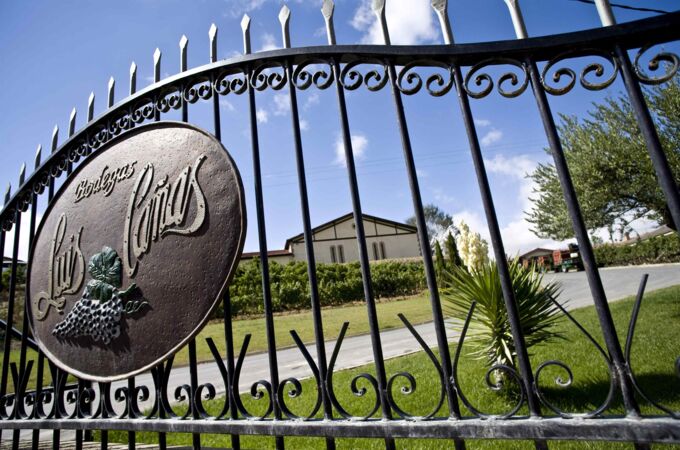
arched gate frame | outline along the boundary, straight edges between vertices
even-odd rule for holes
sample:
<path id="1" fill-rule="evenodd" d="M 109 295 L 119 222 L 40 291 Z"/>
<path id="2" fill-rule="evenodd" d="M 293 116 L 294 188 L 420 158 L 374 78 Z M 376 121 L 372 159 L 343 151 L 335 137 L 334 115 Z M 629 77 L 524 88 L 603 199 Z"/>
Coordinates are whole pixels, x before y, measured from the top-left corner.
<path id="1" fill-rule="evenodd" d="M 675 224 L 680 224 L 680 197 L 640 86 L 664 83 L 676 75 L 680 61 L 673 52 L 648 53 L 654 46 L 680 39 L 680 12 L 617 25 L 605 0 L 597 0 L 604 28 L 528 39 L 516 1 L 508 1 L 519 40 L 454 45 L 445 1 L 431 1 L 440 21 L 446 45 L 390 46 L 383 1 L 374 2 L 386 45 L 336 45 L 331 0 L 323 3 L 329 46 L 290 48 L 288 29 L 290 12 L 285 5 L 280 14 L 285 49 L 251 54 L 248 16 L 242 21 L 245 55 L 217 62 L 216 27 L 210 30 L 210 63 L 188 70 L 186 38 L 181 43 L 181 73 L 161 80 L 160 52 L 155 55 L 155 83 L 136 92 L 136 67 L 131 70 L 130 95 L 116 103 L 112 79 L 105 112 L 94 118 L 94 98 L 90 99 L 86 125 L 76 132 L 73 114 L 66 139 L 60 143 L 55 129 L 49 156 L 42 161 L 39 149 L 33 173 L 27 176 L 22 168 L 19 186 L 12 194 L 8 189 L 1 215 L 0 254 L 10 247 L 12 254 L 5 350 L 0 382 L 0 429 L 53 429 L 57 448 L 60 430 L 76 430 L 77 445 L 81 445 L 86 430 L 128 430 L 134 447 L 134 431 L 158 431 L 161 448 L 165 448 L 165 432 L 193 432 L 195 448 L 200 448 L 200 433 L 230 433 L 233 447 L 239 448 L 239 434 L 277 435 L 276 447 L 284 447 L 284 436 L 325 436 L 327 448 L 335 448 L 334 437 L 384 437 L 386 448 L 394 448 L 396 438 L 443 438 L 462 449 L 467 438 L 532 439 L 537 448 L 547 448 L 550 440 L 598 440 L 631 442 L 643 449 L 650 443 L 680 443 L 680 414 L 647 397 L 638 385 L 628 360 L 635 321 L 624 347 L 618 339 L 547 96 L 565 95 L 578 84 L 589 90 L 603 90 L 621 76 Z M 422 248 L 429 248 L 422 203 L 402 95 L 446 96 L 460 106 L 497 262 L 505 262 L 505 253 L 470 104 L 496 90 L 505 97 L 516 97 L 528 90 L 535 97 L 582 255 L 605 344 L 603 348 L 582 328 L 610 369 L 611 392 L 603 404 L 583 414 L 565 413 L 546 400 L 536 381 L 545 364 L 532 368 L 521 331 L 507 264 L 498 264 L 505 302 L 518 354 L 518 368 L 498 367 L 518 382 L 521 401 L 504 415 L 488 416 L 469 403 L 457 380 L 458 354 L 451 356 L 430 252 L 422 253 L 438 346 L 431 351 L 405 317 L 401 319 L 429 356 L 440 378 L 440 404 L 426 417 L 415 417 L 400 408 L 392 388 L 395 377 L 403 377 L 415 389 L 415 381 L 408 373 L 387 374 L 382 353 L 366 245 L 345 94 L 352 89 L 391 90 Z M 220 416 L 208 416 L 202 403 L 216 391 L 211 384 L 198 385 L 194 344 L 190 344 L 191 380 L 175 392 L 175 399 L 188 398 L 191 406 L 185 416 L 175 414 L 166 388 L 173 361 L 153 369 L 154 385 L 138 387 L 133 379 L 113 392 L 110 384 L 67 383 L 67 375 L 40 356 L 37 367 L 26 361 L 26 349 L 35 345 L 29 335 L 14 330 L 13 309 L 25 307 L 17 302 L 17 264 L 21 221 L 30 220 L 29 240 L 33 240 L 38 202 L 51 202 L 57 177 L 70 176 L 73 164 L 89 157 L 108 141 L 143 123 L 161 120 L 166 112 L 179 109 L 185 122 L 191 103 L 210 100 L 214 108 L 214 136 L 221 139 L 219 96 L 244 95 L 248 97 L 256 202 L 255 218 L 259 235 L 270 377 L 253 385 L 253 392 L 261 391 L 268 406 L 263 417 L 254 417 L 239 400 L 238 380 L 248 343 L 237 356 L 232 345 L 228 294 L 224 300 L 227 355 L 220 355 L 213 342 L 209 342 L 229 395 Z M 359 375 L 376 393 L 375 407 L 367 417 L 353 417 L 336 399 L 332 382 L 335 360 L 347 326 L 343 327 L 333 354 L 326 355 L 313 250 L 303 149 L 296 92 L 307 89 L 332 89 L 336 92 L 356 229 L 376 375 Z M 294 334 L 297 345 L 313 371 L 318 398 L 311 418 L 299 418 L 286 406 L 286 395 L 299 396 L 299 380 L 279 380 L 269 280 L 256 105 L 256 91 L 287 89 L 291 107 L 297 173 L 308 262 L 311 301 L 315 330 L 316 359 Z M 54 383 L 29 392 L 26 387 L 31 371 L 37 369 L 39 380 L 50 369 Z M 614 398 L 621 396 L 627 415 L 618 417 L 607 412 Z M 143 414 L 136 403 L 152 392 L 157 396 L 151 411 Z M 567 64 L 577 57 L 592 57 L 592 61 L 579 74 Z M 10 364 L 9 351 L 12 340 L 21 342 L 21 361 Z M 651 401 L 659 415 L 641 416 L 638 400 Z M 125 403 L 125 413 L 116 415 L 111 405 L 112 400 Z M 509 67 L 513 70 L 494 78 L 494 67 Z M 642 301 L 643 285 L 634 310 L 635 317 Z M 6 242 L 6 232 L 15 229 L 13 242 Z M 10 375 L 17 392 L 7 392 Z M 102 432 L 102 449 L 107 447 L 107 431 Z M 13 447 L 19 447 L 19 431 L 14 433 Z M 33 433 L 33 447 L 38 448 L 38 432 Z M 436 72 L 424 77 L 422 68 Z M 528 415 L 517 412 L 526 406 Z"/>

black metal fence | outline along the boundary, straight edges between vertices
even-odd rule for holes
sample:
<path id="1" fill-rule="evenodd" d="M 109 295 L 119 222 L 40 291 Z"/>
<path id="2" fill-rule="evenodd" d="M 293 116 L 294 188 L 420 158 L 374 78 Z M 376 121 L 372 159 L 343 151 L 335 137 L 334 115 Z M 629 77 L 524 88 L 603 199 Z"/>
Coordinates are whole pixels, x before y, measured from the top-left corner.
<path id="1" fill-rule="evenodd" d="M 285 49 L 251 54 L 248 16 L 243 19 L 244 56 L 217 61 L 216 27 L 210 29 L 210 62 L 204 66 L 188 69 L 186 40 L 181 41 L 180 73 L 162 80 L 160 52 L 155 55 L 154 84 L 137 92 L 135 66 L 131 72 L 129 96 L 115 104 L 113 79 L 110 85 L 106 111 L 94 118 L 94 97 L 90 99 L 86 124 L 77 132 L 73 114 L 66 139 L 60 143 L 55 129 L 49 156 L 42 162 L 39 148 L 32 175 L 22 170 L 18 189 L 6 195 L 1 218 L 0 254 L 11 248 L 12 260 L 0 387 L 0 429 L 13 429 L 13 448 L 20 446 L 20 430 L 34 430 L 32 445 L 37 448 L 40 429 L 53 429 L 54 448 L 59 447 L 59 430 L 76 430 L 77 447 L 91 430 L 101 430 L 101 448 L 107 448 L 108 430 L 127 430 L 131 448 L 135 445 L 135 431 L 157 431 L 160 448 L 165 448 L 166 433 L 193 433 L 193 448 L 201 448 L 201 433 L 231 434 L 231 446 L 240 448 L 239 434 L 275 435 L 277 448 L 285 445 L 285 436 L 324 436 L 327 448 L 335 448 L 335 438 L 356 437 L 384 438 L 386 448 L 394 448 L 397 438 L 441 438 L 457 448 L 465 448 L 465 439 L 530 439 L 537 448 L 547 448 L 550 440 L 598 440 L 631 442 L 643 449 L 650 443 L 680 443 L 680 413 L 647 396 L 637 382 L 629 361 L 635 319 L 624 347 L 618 338 L 549 103 L 549 95 L 565 95 L 578 84 L 589 90 L 603 90 L 621 76 L 675 224 L 680 224 L 680 196 L 640 86 L 663 83 L 676 75 L 680 60 L 670 52 L 647 53 L 652 46 L 680 39 L 680 12 L 615 26 L 605 1 L 599 1 L 604 28 L 547 37 L 527 38 L 517 4 L 509 2 L 519 40 L 474 44 L 454 45 L 445 1 L 432 1 L 447 45 L 391 46 L 382 1 L 375 4 L 386 46 L 335 44 L 332 1 L 323 3 L 329 46 L 291 48 L 288 30 L 290 11 L 284 5 L 280 15 Z M 140 124 L 160 120 L 170 110 L 180 110 L 183 121 L 188 121 L 189 106 L 199 101 L 212 101 L 215 137 L 221 138 L 219 97 L 244 94 L 248 98 L 256 206 L 269 377 L 252 385 L 251 396 L 266 404 L 257 415 L 240 400 L 239 381 L 249 340 L 235 354 L 229 296 L 224 297 L 225 355 L 220 354 L 213 340 L 208 342 L 227 392 L 221 414 L 209 415 L 203 403 L 216 397 L 214 385 L 198 383 L 195 343 L 189 346 L 190 362 L 189 379 L 172 393 L 167 392 L 173 359 L 152 370 L 153 384 L 137 385 L 133 377 L 125 386 L 71 380 L 40 353 L 36 363 L 26 358 L 29 349 L 40 352 L 29 334 L 15 330 L 14 311 L 25 306 L 17 300 L 17 272 L 21 221 L 29 220 L 29 242 L 34 238 L 38 202 L 51 202 L 57 178 L 71 173 L 73 164 L 87 157 L 115 137 Z M 389 374 L 384 361 L 370 270 L 345 92 L 364 88 L 370 91 L 391 90 L 421 246 L 429 249 L 428 234 L 402 95 L 430 95 L 459 103 L 484 206 L 517 355 L 517 367 L 496 367 L 518 382 L 518 402 L 503 413 L 488 416 L 471 404 L 457 380 L 458 354 L 451 356 L 431 253 L 422 252 L 438 348 L 432 351 L 404 316 L 403 322 L 428 355 L 438 376 L 440 397 L 430 414 L 417 417 L 402 409 L 395 397 L 397 377 L 407 381 L 403 394 L 415 389 L 416 381 L 410 373 Z M 571 378 L 569 368 L 554 360 L 532 368 L 521 329 L 500 231 L 470 103 L 495 91 L 508 98 L 534 94 L 577 238 L 604 340 L 604 347 L 574 320 L 609 369 L 610 391 L 603 403 L 580 413 L 564 412 L 547 400 L 536 380 L 545 365 L 561 366 Z M 347 327 L 345 323 L 329 359 L 324 331 L 317 284 L 297 93 L 306 89 L 333 89 L 337 95 L 338 115 L 355 222 L 375 371 L 356 376 L 350 388 L 358 397 L 373 389 L 375 403 L 364 416 L 356 417 L 337 398 L 333 381 L 334 367 Z M 256 101 L 258 90 L 288 90 L 306 250 L 316 353 L 314 358 L 293 331 L 293 338 L 313 374 L 317 395 L 313 411 L 301 418 L 289 406 L 287 397 L 302 396 L 300 380 L 279 378 L 268 261 Z M 592 61 L 579 73 L 568 66 L 572 59 L 584 57 Z M 657 408 L 654 416 L 641 415 L 639 403 L 642 399 Z M 625 408 L 625 416 L 610 413 L 611 402 L 620 398 Z M 19 362 L 9 362 L 13 342 L 20 342 Z M 188 411 L 180 415 L 174 402 L 188 400 Z M 37 373 L 36 389 L 28 389 L 30 374 Z M 641 305 L 643 285 L 635 305 L 634 318 Z M 6 232 L 15 229 L 13 241 L 6 242 Z M 139 405 L 147 400 L 153 405 L 144 412 Z M 26 314 L 21 330 L 28 330 Z M 498 388 L 487 378 L 489 389 Z M 459 339 L 465 338 L 467 322 Z"/>

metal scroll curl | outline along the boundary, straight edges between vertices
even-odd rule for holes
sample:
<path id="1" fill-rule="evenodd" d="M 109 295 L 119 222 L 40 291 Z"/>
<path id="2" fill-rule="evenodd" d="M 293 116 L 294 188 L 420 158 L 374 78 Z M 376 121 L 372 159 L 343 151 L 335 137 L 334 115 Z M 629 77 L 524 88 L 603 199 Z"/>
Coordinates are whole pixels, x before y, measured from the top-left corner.
<path id="1" fill-rule="evenodd" d="M 209 76 L 203 76 L 192 80 L 192 83 L 184 87 L 183 92 L 183 99 L 188 103 L 193 104 L 200 100 L 207 100 L 211 98 L 213 94 L 213 84 Z"/>
<path id="2" fill-rule="evenodd" d="M 435 68 L 440 70 L 427 76 L 424 84 L 428 92 L 431 96 L 438 97 L 442 96 L 449 92 L 453 86 L 453 82 L 452 69 L 450 65 L 443 63 L 428 61 L 415 61 L 405 65 L 399 73 L 397 79 L 397 86 L 400 91 L 407 95 L 412 95 L 418 93 L 423 86 L 423 75 L 417 72 L 416 69 Z"/>
<path id="3" fill-rule="evenodd" d="M 463 391 L 460 382 L 458 375 L 458 365 L 465 337 L 477 303 L 473 301 L 469 310 L 461 332 L 452 365 L 452 376 L 453 386 L 460 400 L 471 413 L 479 418 L 488 419 L 505 419 L 514 416 L 524 403 L 526 395 L 524 384 L 520 376 L 514 367 L 502 364 L 498 364 L 494 365 L 488 369 L 485 375 L 485 382 L 488 389 L 497 392 L 510 388 L 511 385 L 508 381 L 515 385 L 519 392 L 516 403 L 507 412 L 500 414 L 492 414 L 483 412 L 472 404 Z"/>
<path id="4" fill-rule="evenodd" d="M 680 67 L 680 58 L 676 53 L 661 51 L 657 53 L 651 58 L 647 64 L 647 69 L 654 73 L 658 73 L 663 65 L 665 71 L 655 76 L 647 73 L 643 66 L 641 59 L 645 53 L 647 53 L 652 46 L 644 46 L 638 51 L 634 60 L 634 69 L 637 76 L 641 83 L 649 85 L 658 85 L 666 82 L 672 79 L 677 73 Z"/>
<path id="5" fill-rule="evenodd" d="M 298 64 L 295 68 L 292 75 L 293 82 L 298 89 L 305 90 L 313 84 L 319 89 L 324 90 L 331 86 L 333 82 L 331 61 L 318 58 L 307 60 Z"/>
<path id="6" fill-rule="evenodd" d="M 399 379 L 404 383 L 398 391 L 405 396 L 413 395 L 417 388 L 417 379 L 410 373 L 402 371 L 394 374 L 388 379 L 387 386 L 387 397 L 391 407 L 399 416 L 405 419 L 416 420 L 422 420 L 432 418 L 440 409 L 445 399 L 446 383 L 442 367 L 437 358 L 421 336 L 401 312 L 398 316 L 403 323 L 419 344 L 428 357 L 437 373 L 439 378 L 440 384 L 439 394 L 435 404 L 428 414 L 420 416 L 408 412 L 400 407 L 394 396 L 395 388 L 395 384 Z"/>
<path id="7" fill-rule="evenodd" d="M 566 377 L 557 374 L 554 379 L 554 385 L 560 388 L 568 388 L 572 385 L 574 378 L 572 370 L 566 363 L 556 360 L 551 360 L 541 363 L 537 368 L 534 377 L 536 394 L 541 403 L 560 416 L 566 418 L 588 418 L 598 416 L 610 406 L 618 386 L 614 368 L 611 360 L 608 354 L 603 348 L 583 326 L 557 301 L 553 298 L 553 302 L 556 306 L 578 329 L 591 343 L 596 349 L 606 364 L 609 377 L 609 389 L 606 397 L 598 406 L 584 413 L 570 413 L 563 410 L 548 400 L 546 395 L 541 386 L 541 375 L 546 368 L 556 368 L 562 372 Z"/>
<path id="8" fill-rule="evenodd" d="M 295 330 L 290 330 L 290 334 L 306 361 L 312 371 L 317 389 L 317 394 L 315 403 L 310 412 L 303 416 L 294 413 L 290 407 L 286 404 L 284 392 L 286 392 L 286 387 L 289 387 L 287 391 L 288 397 L 292 399 L 300 397 L 303 392 L 303 387 L 299 379 L 292 377 L 287 378 L 280 382 L 277 392 L 277 401 L 280 408 L 289 418 L 296 419 L 310 419 L 314 417 L 320 409 L 322 401 L 322 386 L 318 368 L 311 355 Z"/>
<path id="9" fill-rule="evenodd" d="M 493 58 L 481 62 L 472 66 L 465 76 L 463 86 L 468 95 L 473 98 L 478 99 L 484 98 L 492 92 L 496 83 L 497 89 L 500 95 L 506 98 L 513 98 L 519 96 L 526 90 L 529 80 L 527 69 L 523 63 L 517 60 L 508 58 Z M 482 69 L 491 66 L 496 66 L 498 65 L 509 65 L 513 66 L 519 70 L 519 75 L 513 71 L 502 73 L 495 84 L 491 75 Z M 474 84 L 481 89 L 476 90 L 471 87 L 471 83 L 474 77 Z"/>
<path id="10" fill-rule="evenodd" d="M 571 91 L 576 84 L 577 76 L 575 70 L 569 67 L 555 67 L 564 61 L 583 56 L 600 58 L 607 62 L 607 65 L 611 67 L 609 75 L 606 75 L 608 71 L 602 62 L 594 61 L 588 63 L 580 72 L 578 79 L 581 85 L 586 89 L 593 91 L 601 90 L 611 85 L 616 79 L 618 71 L 618 61 L 609 53 L 601 50 L 589 49 L 562 53 L 548 62 L 541 73 L 541 83 L 544 89 L 549 93 L 553 95 L 563 95 Z M 566 77 L 566 84 L 560 87 L 557 85 Z M 553 69 L 552 76 L 549 75 Z"/>
<path id="11" fill-rule="evenodd" d="M 380 407 L 380 399 L 378 383 L 373 375 L 366 373 L 362 373 L 355 376 L 350 383 L 350 389 L 353 395 L 357 397 L 362 397 L 368 393 L 368 388 L 359 385 L 367 383 L 371 387 L 375 397 L 375 400 L 368 413 L 362 416 L 356 416 L 348 412 L 341 404 L 336 396 L 333 384 L 333 376 L 335 364 L 343 341 L 347 330 L 349 326 L 349 322 L 344 322 L 337 340 L 330 360 L 326 378 L 326 386 L 330 400 L 337 411 L 343 418 L 348 419 L 366 420 L 370 418 L 377 412 Z"/>
<path id="12" fill-rule="evenodd" d="M 251 74 L 250 79 L 250 83 L 253 88 L 258 91 L 263 91 L 270 87 L 273 90 L 279 90 L 283 88 L 287 81 L 287 72 L 283 63 L 277 62 L 267 62 L 256 67 Z"/>
<path id="13" fill-rule="evenodd" d="M 357 90 L 363 83 L 369 91 L 379 91 L 386 85 L 389 80 L 387 73 L 387 66 L 385 62 L 377 59 L 372 59 L 368 58 L 347 63 L 341 70 L 339 79 L 342 86 L 348 90 Z M 379 67 L 362 74 L 357 68 L 364 65 L 377 66 Z"/>
<path id="14" fill-rule="evenodd" d="M 218 74 L 213 83 L 213 87 L 216 93 L 220 95 L 228 95 L 229 93 L 233 93 L 239 95 L 246 91 L 248 83 L 244 72 L 240 71 L 229 70 Z"/>
<path id="15" fill-rule="evenodd" d="M 651 397 L 641 386 L 636 378 L 631 361 L 631 354 L 634 334 L 648 278 L 648 274 L 643 274 L 636 298 L 629 325 L 626 343 L 625 345 L 624 356 L 626 363 L 627 374 L 633 386 L 640 396 L 651 405 L 675 419 L 680 419 L 680 411 L 675 411 L 665 406 Z M 680 356 L 674 361 L 674 370 L 676 377 L 680 378 Z"/>

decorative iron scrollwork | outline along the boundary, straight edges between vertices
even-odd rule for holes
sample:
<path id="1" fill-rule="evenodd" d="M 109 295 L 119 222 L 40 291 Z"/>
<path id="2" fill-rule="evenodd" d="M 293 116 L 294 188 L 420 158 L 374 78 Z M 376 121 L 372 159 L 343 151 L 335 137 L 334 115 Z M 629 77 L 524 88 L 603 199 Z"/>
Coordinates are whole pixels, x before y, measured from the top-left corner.
<path id="1" fill-rule="evenodd" d="M 295 68 L 292 75 L 293 82 L 298 89 L 304 90 L 310 87 L 312 83 L 319 89 L 324 90 L 331 86 L 334 80 L 332 75 L 333 73 L 332 65 L 330 61 L 317 58 L 298 63 Z M 320 66 L 313 69 L 309 70 L 312 66 Z"/>
<path id="2" fill-rule="evenodd" d="M 412 95 L 418 93 L 421 89 L 423 85 L 422 75 L 414 69 L 422 69 L 426 67 L 438 68 L 443 70 L 444 74 L 437 72 L 428 76 L 425 82 L 425 86 L 428 92 L 431 96 L 438 97 L 442 96 L 449 92 L 454 84 L 453 79 L 451 66 L 443 63 L 434 63 L 430 61 L 414 61 L 404 66 L 397 76 L 397 86 L 400 91 L 407 95 Z"/>
<path id="3" fill-rule="evenodd" d="M 562 67 L 558 68 L 552 73 L 552 77 L 549 77 L 549 73 L 555 66 L 564 61 L 579 56 L 598 57 L 604 59 L 611 67 L 611 73 L 607 78 L 605 66 L 599 62 L 590 62 L 582 69 L 579 78 L 580 84 L 586 89 L 593 91 L 604 89 L 612 84 L 616 79 L 618 71 L 618 62 L 610 53 L 600 50 L 584 50 L 566 52 L 550 60 L 543 69 L 541 76 L 541 84 L 547 92 L 553 95 L 563 95 L 571 91 L 576 83 L 576 72 L 572 69 L 568 67 Z M 560 83 L 563 77 L 567 77 L 567 84 L 559 88 L 555 85 L 551 85 L 550 78 L 554 84 Z M 588 77 L 592 74 L 596 79 L 590 82 Z"/>
<path id="4" fill-rule="evenodd" d="M 651 58 L 647 64 L 647 68 L 652 72 L 658 72 L 662 64 L 666 69 L 664 73 L 657 76 L 649 75 L 642 66 L 641 58 L 652 46 L 644 46 L 638 51 L 634 60 L 634 69 L 640 82 L 649 85 L 656 85 L 664 83 L 673 78 L 677 73 L 680 66 L 680 59 L 676 53 L 661 51 L 657 53 Z"/>
<path id="5" fill-rule="evenodd" d="M 509 65 L 513 66 L 519 70 L 520 74 L 513 72 L 505 72 L 498 78 L 497 85 L 497 89 L 500 95 L 507 98 L 513 98 L 519 96 L 526 90 L 529 80 L 527 69 L 523 63 L 517 60 L 508 58 L 493 58 L 478 63 L 471 67 L 465 76 L 463 85 L 465 90 L 470 97 L 477 99 L 483 98 L 490 94 L 494 88 L 494 82 L 493 77 L 486 72 L 481 72 L 485 67 L 500 65 Z M 470 85 L 474 76 L 474 85 L 481 88 L 481 90 L 473 90 Z M 506 88 L 508 82 L 510 87 Z"/>
<path id="6" fill-rule="evenodd" d="M 339 79 L 342 86 L 348 90 L 357 90 L 363 83 L 369 91 L 379 91 L 386 85 L 389 80 L 387 73 L 387 64 L 383 61 L 369 58 L 354 61 L 346 64 L 341 70 Z M 367 65 L 377 66 L 381 69 L 376 68 L 363 74 L 357 70 L 358 66 Z"/>

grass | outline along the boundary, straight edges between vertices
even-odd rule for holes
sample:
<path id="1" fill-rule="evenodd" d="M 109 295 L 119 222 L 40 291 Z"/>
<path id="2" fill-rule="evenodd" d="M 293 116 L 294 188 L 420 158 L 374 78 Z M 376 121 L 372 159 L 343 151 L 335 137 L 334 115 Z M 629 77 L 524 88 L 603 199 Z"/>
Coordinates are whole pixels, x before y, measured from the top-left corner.
<path id="1" fill-rule="evenodd" d="M 677 325 L 680 315 L 680 285 L 647 294 L 639 316 L 631 359 L 639 383 L 651 398 L 660 399 L 667 407 L 680 411 L 680 392 L 673 365 L 680 352 L 680 329 Z M 546 369 L 538 383 L 549 400 L 566 411 L 582 412 L 595 409 L 605 398 L 610 383 L 605 363 L 591 343 L 565 318 L 556 324 L 565 334 L 566 340 L 531 348 L 531 359 L 533 367 L 547 360 L 560 360 L 571 367 L 575 379 L 570 388 L 559 388 L 553 382 L 556 375 L 566 375 L 556 368 Z M 399 405 L 405 410 L 418 415 L 427 414 L 436 404 L 438 388 L 437 375 L 426 355 L 422 352 L 386 361 L 387 377 L 400 371 L 410 372 L 417 380 L 417 389 L 409 396 L 400 393 L 401 384 L 396 381 L 393 391 Z M 460 387 L 472 403 L 485 412 L 501 413 L 511 408 L 515 398 L 512 393 L 498 393 L 487 389 L 484 383 L 485 364 L 467 355 L 472 350 L 465 345 L 459 368 Z M 369 393 L 359 399 L 348 390 L 352 378 L 362 372 L 373 373 L 372 365 L 335 373 L 334 388 L 340 403 L 353 414 L 365 414 L 376 398 L 366 383 Z M 625 342 L 626 332 L 634 300 L 629 298 L 610 305 L 621 343 Z M 297 415 L 309 412 L 316 398 L 316 390 L 311 380 L 302 381 L 303 395 L 294 399 L 287 399 L 287 404 Z M 466 443 L 470 449 L 533 449 L 533 443 L 526 441 L 493 441 L 471 440 Z M 632 444 L 591 442 L 567 442 L 551 442 L 550 447 L 556 449 L 632 449 Z M 588 307 L 573 311 L 573 316 L 603 345 L 594 308 Z M 337 439 L 338 449 L 361 448 L 384 448 L 383 441 L 375 439 Z M 437 449 L 451 446 L 450 442 L 438 440 L 397 441 L 397 448 Z M 302 449 L 325 448 L 323 438 L 285 438 L 288 448 Z M 241 436 L 242 448 L 274 448 L 273 437 Z M 201 435 L 202 446 L 221 448 L 230 447 L 230 437 L 226 435 Z M 191 445 L 191 434 L 167 434 L 168 445 Z M 257 401 L 243 394 L 243 403 L 254 412 L 261 411 L 263 400 Z M 137 442 L 157 443 L 157 433 L 136 433 Z M 620 414 L 624 412 L 620 398 L 616 397 L 606 414 Z M 127 432 L 109 432 L 109 442 L 127 442 Z M 216 399 L 206 403 L 208 410 L 214 414 L 221 409 L 224 399 Z M 650 405 L 640 402 L 643 414 L 659 414 L 657 410 Z M 470 415 L 466 408 L 461 404 L 463 415 Z M 519 413 L 527 414 L 525 406 Z M 446 414 L 444 407 L 437 413 Z"/>
<path id="2" fill-rule="evenodd" d="M 380 301 L 377 305 L 380 326 L 382 330 L 403 327 L 402 322 L 397 318 L 397 313 L 402 312 L 415 324 L 431 320 L 432 314 L 427 293 L 407 298 Z M 334 340 L 338 335 L 343 322 L 347 321 L 351 323 L 347 336 L 369 333 L 368 320 L 364 303 L 332 308 L 325 308 L 322 312 L 325 339 Z M 288 330 L 295 329 L 304 343 L 314 342 L 314 331 L 311 311 L 294 313 L 275 315 L 275 334 L 278 349 L 295 345 Z M 265 351 L 267 347 L 264 317 L 233 320 L 233 337 L 236 354 L 246 334 L 252 334 L 248 354 Z M 206 338 L 212 338 L 221 353 L 225 355 L 226 349 L 223 321 L 212 321 L 205 326 L 196 339 L 197 357 L 198 361 L 212 361 L 213 357 L 206 342 Z M 35 361 L 28 387 L 34 388 L 36 382 L 35 369 L 37 365 L 37 352 L 29 350 L 26 359 Z M 188 365 L 188 350 L 185 348 L 176 354 L 174 366 Z M 10 361 L 18 364 L 20 356 L 19 341 L 13 338 Z M 22 315 L 15 311 L 15 327 L 20 329 Z M 8 392 L 13 392 L 14 388 L 10 377 Z M 50 383 L 49 376 L 44 381 L 45 385 Z M 0 351 L 0 362 L 5 353 Z"/>

